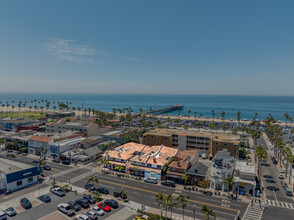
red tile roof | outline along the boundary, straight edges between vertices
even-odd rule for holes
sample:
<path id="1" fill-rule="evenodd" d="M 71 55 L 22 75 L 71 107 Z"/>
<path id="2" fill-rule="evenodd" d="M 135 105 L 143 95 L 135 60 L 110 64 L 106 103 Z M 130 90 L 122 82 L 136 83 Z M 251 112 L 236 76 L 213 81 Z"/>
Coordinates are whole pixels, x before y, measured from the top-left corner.
<path id="1" fill-rule="evenodd" d="M 31 141 L 35 141 L 47 143 L 51 141 L 52 139 L 53 138 L 39 136 L 33 135 L 30 139 Z"/>

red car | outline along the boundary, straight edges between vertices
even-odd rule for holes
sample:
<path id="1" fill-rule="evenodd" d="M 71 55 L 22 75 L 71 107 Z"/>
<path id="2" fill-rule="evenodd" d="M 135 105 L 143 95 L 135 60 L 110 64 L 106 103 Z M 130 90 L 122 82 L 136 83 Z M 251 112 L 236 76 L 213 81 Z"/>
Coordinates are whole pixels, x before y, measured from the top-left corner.
<path id="1" fill-rule="evenodd" d="M 103 210 L 107 212 L 110 212 L 111 211 L 111 207 L 102 202 L 98 204 L 98 208 L 99 207 Z"/>

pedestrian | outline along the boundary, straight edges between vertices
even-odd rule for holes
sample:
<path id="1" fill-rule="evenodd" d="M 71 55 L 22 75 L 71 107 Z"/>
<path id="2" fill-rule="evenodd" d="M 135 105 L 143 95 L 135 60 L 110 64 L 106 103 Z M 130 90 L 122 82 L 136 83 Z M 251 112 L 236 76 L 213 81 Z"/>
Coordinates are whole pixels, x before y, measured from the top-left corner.
<path id="1" fill-rule="evenodd" d="M 77 190 L 75 190 L 75 195 L 77 195 Z"/>
<path id="2" fill-rule="evenodd" d="M 251 209 L 253 206 L 253 198 L 251 201 Z"/>
<path id="3" fill-rule="evenodd" d="M 259 205 L 260 209 L 262 209 L 261 202 L 259 198 Z"/>

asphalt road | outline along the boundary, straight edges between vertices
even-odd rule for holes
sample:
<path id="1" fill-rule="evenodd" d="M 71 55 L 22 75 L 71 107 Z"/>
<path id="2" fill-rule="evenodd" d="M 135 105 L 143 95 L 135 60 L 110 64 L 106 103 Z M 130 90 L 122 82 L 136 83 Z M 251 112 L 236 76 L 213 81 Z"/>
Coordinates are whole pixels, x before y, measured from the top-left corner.
<path id="1" fill-rule="evenodd" d="M 279 174 L 279 171 L 278 166 L 272 163 L 271 156 L 268 151 L 267 165 L 263 164 L 261 167 L 262 179 L 265 190 L 266 196 L 267 199 L 272 200 L 276 200 L 284 202 L 293 202 L 293 201 L 290 197 L 286 196 L 281 185 L 282 180 L 278 178 Z M 264 137 L 262 137 L 257 140 L 257 144 L 260 145 L 264 146 L 266 150 L 269 150 L 263 138 Z"/>
<path id="2" fill-rule="evenodd" d="M 201 207 L 204 205 L 211 207 L 216 213 L 218 218 L 227 219 L 234 219 L 240 209 L 240 216 L 242 216 L 248 204 L 240 202 L 232 201 L 218 197 L 204 195 L 197 193 L 166 187 L 160 185 L 156 185 L 143 182 L 136 180 L 121 178 L 105 174 L 98 174 L 93 176 L 99 179 L 98 187 L 104 187 L 108 189 L 112 196 L 114 191 L 118 191 L 119 192 L 123 190 L 127 192 L 128 198 L 132 201 L 151 207 L 156 208 L 160 208 L 156 202 L 155 196 L 160 192 L 168 195 L 172 195 L 175 201 L 179 194 L 187 195 L 190 197 L 188 205 L 185 209 L 185 215 L 193 217 L 193 208 L 195 204 L 195 214 L 196 218 L 202 219 L 203 215 L 201 212 Z M 78 181 L 73 184 L 80 187 L 84 187 L 88 180 L 88 177 Z M 182 214 L 182 209 L 180 204 L 174 213 Z"/>
<path id="3" fill-rule="evenodd" d="M 280 208 L 278 207 L 268 207 L 263 213 L 261 220 L 290 220 L 291 218 L 293 219 L 294 214 L 294 210 Z"/>

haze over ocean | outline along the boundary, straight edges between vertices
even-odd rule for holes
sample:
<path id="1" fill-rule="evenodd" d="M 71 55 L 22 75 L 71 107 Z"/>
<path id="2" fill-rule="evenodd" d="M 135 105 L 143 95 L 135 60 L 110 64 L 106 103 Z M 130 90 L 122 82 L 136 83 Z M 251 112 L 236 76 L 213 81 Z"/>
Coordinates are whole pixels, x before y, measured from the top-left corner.
<path id="1" fill-rule="evenodd" d="M 211 117 L 211 109 L 215 110 L 215 117 L 220 117 L 220 113 L 225 110 L 225 118 L 231 118 L 236 119 L 238 110 L 241 112 L 241 119 L 247 119 L 251 120 L 256 112 L 258 113 L 257 119 L 261 120 L 265 119 L 270 112 L 276 120 L 285 120 L 284 113 L 288 113 L 290 117 L 294 117 L 294 96 L 240 96 L 208 95 L 147 95 L 109 94 L 15 94 L 7 94 L 0 94 L 0 101 L 5 104 L 7 100 L 11 106 L 11 100 L 15 101 L 14 106 L 17 106 L 18 101 L 28 101 L 27 107 L 37 105 L 40 107 L 43 103 L 30 103 L 31 100 L 37 99 L 38 101 L 47 100 L 51 102 L 50 107 L 52 108 L 54 104 L 52 102 L 55 101 L 65 102 L 67 101 L 72 103 L 72 106 L 89 108 L 104 111 L 112 112 L 113 108 L 124 108 L 131 107 L 135 112 L 139 112 L 139 109 L 147 110 L 151 107 L 154 109 L 170 106 L 176 104 L 184 105 L 184 109 L 181 113 L 181 115 L 188 114 L 189 109 L 194 117 L 194 112 L 198 112 L 197 116 L 203 113 L 203 117 Z M 171 115 L 177 115 L 179 112 L 170 112 Z"/>

